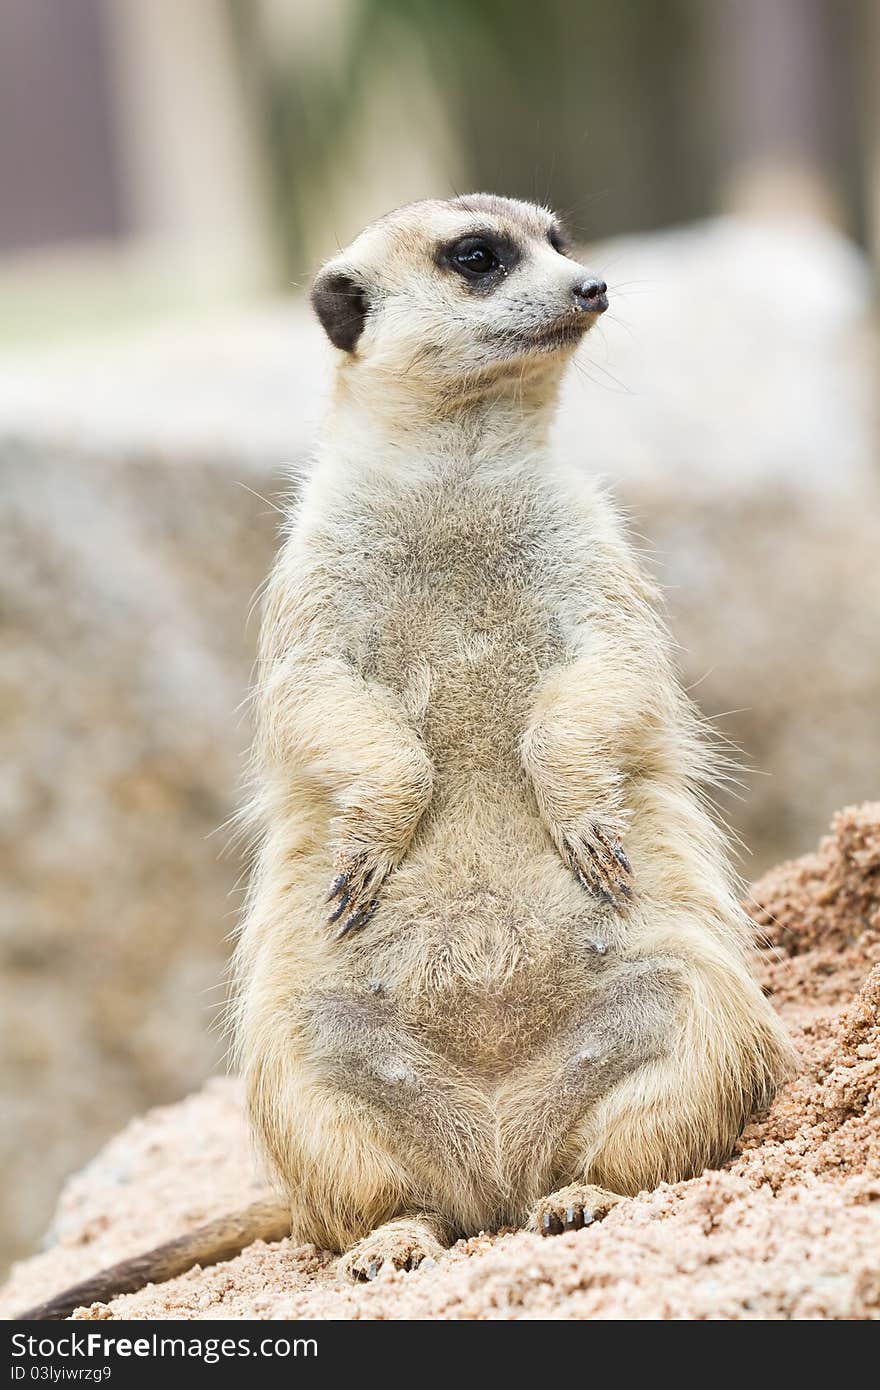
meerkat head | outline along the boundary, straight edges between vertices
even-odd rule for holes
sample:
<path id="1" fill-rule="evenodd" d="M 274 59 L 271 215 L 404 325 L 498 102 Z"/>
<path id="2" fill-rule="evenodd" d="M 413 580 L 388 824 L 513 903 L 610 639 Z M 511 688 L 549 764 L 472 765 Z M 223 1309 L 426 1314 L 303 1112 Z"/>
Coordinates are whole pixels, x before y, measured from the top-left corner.
<path id="1" fill-rule="evenodd" d="M 560 221 L 548 210 L 515 200 L 481 194 L 411 204 L 370 225 L 346 250 L 323 266 L 314 281 L 310 301 L 346 372 L 398 380 L 407 387 L 452 390 L 466 381 L 471 387 L 505 378 L 521 381 L 531 371 L 558 375 L 582 337 L 607 307 L 607 286 L 574 258 Z"/>

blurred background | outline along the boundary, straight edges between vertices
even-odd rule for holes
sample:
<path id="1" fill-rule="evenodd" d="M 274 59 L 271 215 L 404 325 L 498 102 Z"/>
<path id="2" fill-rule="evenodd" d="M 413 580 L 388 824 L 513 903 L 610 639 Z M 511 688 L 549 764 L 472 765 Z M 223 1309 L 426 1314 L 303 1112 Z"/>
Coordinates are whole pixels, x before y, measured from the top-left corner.
<path id="1" fill-rule="evenodd" d="M 584 345 L 560 414 L 558 446 L 610 479 L 668 599 L 685 678 L 714 729 L 743 748 L 748 769 L 722 806 L 743 844 L 743 876 L 810 848 L 837 806 L 880 793 L 880 528 L 874 278 L 880 247 L 880 1 L 848 0 L 376 0 L 4 0 L 0 8 L 0 849 L 0 1086 L 0 1266 L 42 1238 L 63 1178 L 88 1160 L 108 1134 L 149 1105 L 179 1098 L 224 1063 L 216 1019 L 244 868 L 222 828 L 235 809 L 248 736 L 246 697 L 257 627 L 251 604 L 273 556 L 287 467 L 308 453 L 325 396 L 329 354 L 301 299 L 311 271 L 371 218 L 406 200 L 482 188 L 549 203 L 561 211 L 610 287 L 612 308 Z"/>

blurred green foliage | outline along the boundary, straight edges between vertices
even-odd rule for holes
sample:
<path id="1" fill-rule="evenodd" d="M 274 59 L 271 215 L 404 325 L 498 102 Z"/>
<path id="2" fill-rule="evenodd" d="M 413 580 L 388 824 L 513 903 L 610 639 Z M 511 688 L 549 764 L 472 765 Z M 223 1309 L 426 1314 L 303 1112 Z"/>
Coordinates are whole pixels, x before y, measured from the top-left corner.
<path id="1" fill-rule="evenodd" d="M 707 172 L 706 121 L 693 118 L 700 105 L 698 49 L 701 43 L 700 0 L 540 0 L 351 0 L 338 48 L 321 64 L 299 61 L 296 53 L 261 53 L 254 8 L 242 0 L 232 0 L 245 71 L 260 108 L 284 258 L 289 267 L 297 267 L 311 206 L 322 194 L 337 151 L 352 141 L 377 74 L 388 80 L 388 59 L 414 45 L 438 89 L 459 146 L 461 188 L 488 188 L 551 203 L 567 213 L 576 233 L 592 236 L 684 219 L 710 210 L 713 191 Z M 388 158 L 394 160 L 393 132 L 389 139 Z"/>

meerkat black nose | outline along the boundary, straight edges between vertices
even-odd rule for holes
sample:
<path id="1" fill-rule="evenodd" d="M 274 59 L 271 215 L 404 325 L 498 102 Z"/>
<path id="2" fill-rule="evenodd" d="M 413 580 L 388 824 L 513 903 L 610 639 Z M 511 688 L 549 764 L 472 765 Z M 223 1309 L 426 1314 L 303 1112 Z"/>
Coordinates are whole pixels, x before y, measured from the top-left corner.
<path id="1" fill-rule="evenodd" d="M 574 298 L 578 308 L 594 314 L 601 314 L 608 308 L 607 285 L 604 281 L 589 279 L 574 288 Z"/>

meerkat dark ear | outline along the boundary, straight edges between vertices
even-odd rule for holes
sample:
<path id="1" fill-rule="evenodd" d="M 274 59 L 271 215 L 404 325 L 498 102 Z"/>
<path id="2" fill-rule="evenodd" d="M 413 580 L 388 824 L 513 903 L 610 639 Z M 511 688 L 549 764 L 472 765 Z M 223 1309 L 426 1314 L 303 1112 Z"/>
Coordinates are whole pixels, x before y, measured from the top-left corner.
<path id="1" fill-rule="evenodd" d="M 362 333 L 369 308 L 369 302 L 365 288 L 348 272 L 336 270 L 330 266 L 319 272 L 313 284 L 310 297 L 312 306 L 330 341 L 336 348 L 353 353 Z"/>

